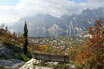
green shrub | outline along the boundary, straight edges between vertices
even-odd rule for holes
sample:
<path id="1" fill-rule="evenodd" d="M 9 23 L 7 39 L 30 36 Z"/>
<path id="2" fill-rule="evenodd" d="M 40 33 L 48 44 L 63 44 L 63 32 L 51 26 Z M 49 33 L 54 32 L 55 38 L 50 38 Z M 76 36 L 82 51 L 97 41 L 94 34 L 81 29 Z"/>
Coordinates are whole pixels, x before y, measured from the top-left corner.
<path id="1" fill-rule="evenodd" d="M 39 65 L 40 66 L 47 66 L 46 61 L 42 60 Z"/>
<path id="2" fill-rule="evenodd" d="M 3 44 L 9 46 L 14 45 L 12 43 L 5 41 L 3 41 Z"/>
<path id="3" fill-rule="evenodd" d="M 65 65 L 63 64 L 59 64 L 55 66 L 54 69 L 65 69 Z"/>
<path id="4" fill-rule="evenodd" d="M 30 52 L 27 52 L 26 56 L 29 58 L 32 58 L 32 56 Z"/>
<path id="5" fill-rule="evenodd" d="M 30 58 L 23 54 L 19 56 L 16 56 L 17 59 L 21 59 L 21 60 L 25 61 L 25 62 L 30 60 Z"/>

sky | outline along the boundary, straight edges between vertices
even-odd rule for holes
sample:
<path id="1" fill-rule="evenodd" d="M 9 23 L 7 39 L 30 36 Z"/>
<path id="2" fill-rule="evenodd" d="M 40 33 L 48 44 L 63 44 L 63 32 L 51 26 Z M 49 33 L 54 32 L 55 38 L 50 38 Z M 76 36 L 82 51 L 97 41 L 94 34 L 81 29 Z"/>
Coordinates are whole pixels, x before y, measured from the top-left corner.
<path id="1" fill-rule="evenodd" d="M 88 8 L 91 9 L 100 8 L 98 7 L 103 7 L 104 5 L 104 0 L 0 0 L 0 24 L 4 23 L 7 24 L 11 24 L 15 22 L 18 22 L 18 20 L 24 17 L 28 16 L 32 16 L 38 14 L 49 14 L 56 17 L 60 17 L 64 15 L 80 14 L 82 11 Z"/>
<path id="2" fill-rule="evenodd" d="M 6 6 L 11 5 L 12 5 L 12 6 L 17 4 L 19 1 L 20 0 L 0 0 L 0 5 L 8 5 Z"/>
<path id="3" fill-rule="evenodd" d="M 78 3 L 83 2 L 88 2 L 88 0 L 71 0 L 69 1 L 73 1 Z"/>

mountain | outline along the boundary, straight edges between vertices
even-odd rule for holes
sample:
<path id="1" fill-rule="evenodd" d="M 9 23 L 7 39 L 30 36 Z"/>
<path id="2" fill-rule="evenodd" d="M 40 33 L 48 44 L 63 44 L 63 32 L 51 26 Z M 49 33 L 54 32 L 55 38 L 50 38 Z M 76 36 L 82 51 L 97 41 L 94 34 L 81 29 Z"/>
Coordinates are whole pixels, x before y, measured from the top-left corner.
<path id="1" fill-rule="evenodd" d="M 29 33 L 30 36 L 39 37 L 55 36 L 75 36 L 80 35 L 80 33 L 88 30 L 88 27 L 93 26 L 93 25 L 97 19 L 102 18 L 104 17 L 104 8 L 99 8 L 97 9 L 88 9 L 84 10 L 81 14 L 75 15 L 77 14 L 73 14 L 72 16 L 65 15 L 59 18 L 57 17 L 52 16 L 48 14 L 46 15 L 40 14 L 32 16 L 25 17 L 20 19 L 15 25 L 13 25 L 12 29 L 15 29 L 17 33 L 18 32 L 23 33 L 24 21 L 26 20 L 27 22 Z"/>

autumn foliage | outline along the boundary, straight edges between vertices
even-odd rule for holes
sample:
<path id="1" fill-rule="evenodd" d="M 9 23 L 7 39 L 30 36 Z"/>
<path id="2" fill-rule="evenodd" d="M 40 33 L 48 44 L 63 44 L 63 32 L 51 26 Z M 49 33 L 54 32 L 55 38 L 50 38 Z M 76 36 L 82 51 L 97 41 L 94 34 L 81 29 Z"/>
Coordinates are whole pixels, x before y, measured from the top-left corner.
<path id="1" fill-rule="evenodd" d="M 97 69 L 103 69 L 104 63 L 104 29 L 103 24 L 104 20 L 103 22 L 100 18 L 99 20 L 97 20 L 95 25 L 93 26 L 95 27 L 89 27 L 88 29 L 89 33 L 92 37 L 93 38 L 89 38 L 88 42 L 86 42 L 86 46 L 83 46 L 83 48 L 80 48 L 78 52 L 78 55 L 76 56 L 76 60 L 79 64 L 83 64 L 83 65 L 88 67 L 87 63 L 88 64 L 91 66 L 88 66 L 92 69 L 92 68 Z"/>

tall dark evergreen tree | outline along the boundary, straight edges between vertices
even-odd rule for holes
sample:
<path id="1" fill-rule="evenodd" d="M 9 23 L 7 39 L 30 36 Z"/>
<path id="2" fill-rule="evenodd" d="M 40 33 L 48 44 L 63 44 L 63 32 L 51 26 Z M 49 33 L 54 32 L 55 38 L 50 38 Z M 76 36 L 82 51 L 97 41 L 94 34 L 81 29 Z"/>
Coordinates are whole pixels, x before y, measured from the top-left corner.
<path id="1" fill-rule="evenodd" d="M 23 48 L 24 54 L 27 54 L 28 50 L 27 45 L 28 47 L 28 31 L 26 22 L 25 21 L 24 30 L 24 47 Z"/>

